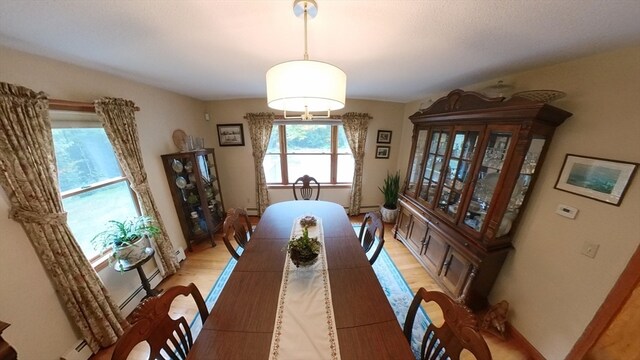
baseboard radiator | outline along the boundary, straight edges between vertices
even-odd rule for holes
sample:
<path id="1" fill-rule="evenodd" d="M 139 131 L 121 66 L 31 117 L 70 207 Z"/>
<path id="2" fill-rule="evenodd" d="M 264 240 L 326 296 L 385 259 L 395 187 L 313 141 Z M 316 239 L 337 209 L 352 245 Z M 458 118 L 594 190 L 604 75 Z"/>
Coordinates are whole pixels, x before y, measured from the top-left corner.
<path id="1" fill-rule="evenodd" d="M 92 352 L 85 340 L 79 340 L 76 344 L 63 355 L 59 358 L 62 360 L 87 360 L 92 356 Z M 144 294 L 144 289 L 140 285 L 119 305 L 119 308 L 124 315 L 128 314 L 138 305 L 133 303 L 136 298 L 140 297 L 139 294 Z M 148 278 L 153 288 L 159 283 L 161 279 L 157 279 L 160 275 L 159 270 L 156 269 Z M 175 253 L 178 260 L 180 262 L 186 259 L 185 253 L 183 248 L 177 248 Z"/>
<path id="2" fill-rule="evenodd" d="M 87 360 L 92 354 L 92 352 L 85 340 L 80 340 L 75 346 L 62 356 L 61 355 L 61 360 Z"/>

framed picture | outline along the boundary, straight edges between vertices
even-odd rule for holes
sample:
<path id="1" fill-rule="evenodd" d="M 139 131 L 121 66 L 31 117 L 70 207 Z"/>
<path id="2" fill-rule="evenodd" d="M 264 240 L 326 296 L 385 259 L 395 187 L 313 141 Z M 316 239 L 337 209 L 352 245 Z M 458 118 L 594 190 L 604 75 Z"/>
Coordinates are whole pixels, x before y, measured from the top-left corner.
<path id="1" fill-rule="evenodd" d="M 390 154 L 390 147 L 388 146 L 377 146 L 376 149 L 376 154 L 375 158 L 378 159 L 388 159 Z"/>
<path id="2" fill-rule="evenodd" d="M 222 124 L 217 126 L 218 136 L 220 146 L 244 146 L 243 124 Z"/>
<path id="3" fill-rule="evenodd" d="M 571 154 L 567 154 L 563 166 L 556 183 L 555 188 L 560 190 L 565 191 L 614 205 L 619 206 L 639 164 L 627 162 Z"/>
<path id="4" fill-rule="evenodd" d="M 390 144 L 391 142 L 392 131 L 382 130 L 378 130 L 377 135 L 377 143 L 383 143 Z"/>

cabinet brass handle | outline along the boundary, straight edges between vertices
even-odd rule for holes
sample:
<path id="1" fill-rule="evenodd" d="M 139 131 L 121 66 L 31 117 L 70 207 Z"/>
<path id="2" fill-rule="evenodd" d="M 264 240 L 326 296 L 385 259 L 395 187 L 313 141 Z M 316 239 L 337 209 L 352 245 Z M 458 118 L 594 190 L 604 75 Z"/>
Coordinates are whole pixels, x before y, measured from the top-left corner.
<path id="1" fill-rule="evenodd" d="M 443 264 L 444 269 L 444 273 L 443 276 L 446 276 L 448 272 L 450 264 L 451 264 L 452 259 L 453 255 L 450 255 L 449 259 Z"/>

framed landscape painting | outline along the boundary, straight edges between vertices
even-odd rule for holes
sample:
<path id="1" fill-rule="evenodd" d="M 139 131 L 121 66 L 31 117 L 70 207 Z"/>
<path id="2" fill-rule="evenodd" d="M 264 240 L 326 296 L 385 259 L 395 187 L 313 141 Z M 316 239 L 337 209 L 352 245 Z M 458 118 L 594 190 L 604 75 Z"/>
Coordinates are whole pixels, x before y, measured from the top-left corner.
<path id="1" fill-rule="evenodd" d="M 614 205 L 619 206 L 630 183 L 634 175 L 638 165 L 637 163 L 626 162 L 571 154 L 567 154 L 563 166 L 556 183 L 555 188 L 560 190 L 565 191 Z"/>
<path id="2" fill-rule="evenodd" d="M 222 125 L 217 125 L 219 144 L 221 146 L 244 146 L 243 124 L 220 124 Z"/>

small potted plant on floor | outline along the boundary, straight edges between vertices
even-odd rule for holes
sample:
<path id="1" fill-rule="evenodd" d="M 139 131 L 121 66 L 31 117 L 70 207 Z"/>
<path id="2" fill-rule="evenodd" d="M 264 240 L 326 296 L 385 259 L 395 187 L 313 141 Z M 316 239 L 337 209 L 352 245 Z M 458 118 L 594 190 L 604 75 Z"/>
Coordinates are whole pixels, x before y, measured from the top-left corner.
<path id="1" fill-rule="evenodd" d="M 105 230 L 97 234 L 91 241 L 93 247 L 101 253 L 111 248 L 113 257 L 116 261 L 121 260 L 125 260 L 133 264 L 146 256 L 145 250 L 149 245 L 148 238 L 156 235 L 160 233 L 159 227 L 155 225 L 152 218 L 145 216 L 140 216 L 122 221 L 114 220 L 109 221 Z"/>
<path id="2" fill-rule="evenodd" d="M 381 213 L 383 221 L 387 223 L 395 223 L 398 213 L 397 203 L 399 194 L 400 184 L 400 180 L 399 173 L 397 172 L 393 175 L 388 173 L 384 181 L 383 187 L 378 189 L 383 193 L 384 197 L 384 204 L 380 208 Z"/>
<path id="3" fill-rule="evenodd" d="M 291 260 L 297 266 L 295 267 L 312 265 L 317 259 L 321 245 L 317 238 L 311 238 L 308 234 L 308 229 L 305 225 L 303 229 L 302 236 L 289 240 L 287 247 Z"/>

